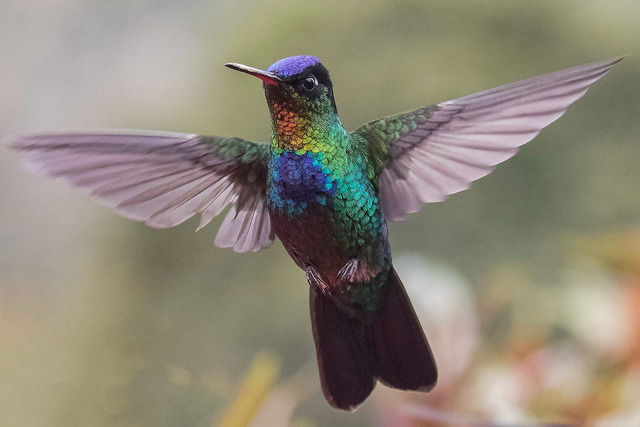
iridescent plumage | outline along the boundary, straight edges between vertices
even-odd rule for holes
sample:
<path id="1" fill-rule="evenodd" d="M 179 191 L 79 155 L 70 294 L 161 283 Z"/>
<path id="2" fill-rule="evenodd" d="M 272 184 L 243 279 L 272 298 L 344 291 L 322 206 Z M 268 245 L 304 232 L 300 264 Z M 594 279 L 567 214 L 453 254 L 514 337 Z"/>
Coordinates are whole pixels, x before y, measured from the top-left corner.
<path id="1" fill-rule="evenodd" d="M 329 74 L 316 56 L 296 56 L 277 61 L 265 71 L 234 63 L 227 66 L 262 79 L 272 121 L 272 137 L 269 145 L 240 139 L 179 134 L 130 132 L 37 134 L 18 137 L 12 145 L 24 155 L 27 165 L 49 176 L 62 177 L 74 185 L 88 189 L 119 214 L 161 228 L 176 225 L 200 212 L 200 228 L 231 205 L 214 243 L 240 252 L 260 250 L 278 237 L 292 258 L 306 273 L 310 288 L 311 318 L 323 391 L 330 404 L 341 409 L 354 409 L 372 392 L 377 380 L 400 389 L 429 390 L 436 384 L 437 372 L 432 353 L 401 282 L 393 268 L 386 220 L 401 220 L 427 202 L 436 202 L 469 187 L 471 182 L 490 173 L 494 166 L 516 154 L 518 147 L 534 138 L 540 130 L 555 120 L 622 58 L 572 68 L 366 123 L 350 133 L 344 129 L 338 117 Z"/>
<path id="2" fill-rule="evenodd" d="M 265 70 L 271 72 L 283 77 L 290 77 L 302 73 L 307 67 L 311 67 L 321 62 L 318 57 L 307 55 L 299 55 L 296 56 L 284 58 L 274 63 Z"/>

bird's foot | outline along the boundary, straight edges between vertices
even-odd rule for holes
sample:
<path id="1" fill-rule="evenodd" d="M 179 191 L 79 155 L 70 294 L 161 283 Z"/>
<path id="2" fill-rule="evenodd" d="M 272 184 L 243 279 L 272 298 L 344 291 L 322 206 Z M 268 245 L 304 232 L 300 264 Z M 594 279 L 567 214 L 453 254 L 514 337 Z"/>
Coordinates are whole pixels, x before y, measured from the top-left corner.
<path id="1" fill-rule="evenodd" d="M 348 287 L 348 285 L 356 280 L 356 275 L 359 265 L 358 258 L 353 258 L 348 261 L 339 271 L 337 275 L 338 279 L 342 285 Z"/>
<path id="2" fill-rule="evenodd" d="M 328 296 L 330 295 L 330 289 L 318 271 L 314 266 L 308 266 L 305 271 L 307 280 L 310 286 L 314 286 L 321 291 L 323 295 Z"/>

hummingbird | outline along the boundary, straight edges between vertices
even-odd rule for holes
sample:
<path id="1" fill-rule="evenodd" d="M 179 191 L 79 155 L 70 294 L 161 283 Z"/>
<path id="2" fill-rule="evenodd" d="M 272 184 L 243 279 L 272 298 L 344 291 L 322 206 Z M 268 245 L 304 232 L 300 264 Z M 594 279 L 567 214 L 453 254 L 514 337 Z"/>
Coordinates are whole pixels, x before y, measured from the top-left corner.
<path id="1" fill-rule="evenodd" d="M 272 132 L 268 144 L 238 138 L 148 131 L 103 131 L 30 134 L 16 137 L 10 145 L 22 154 L 24 166 L 48 176 L 63 178 L 74 186 L 84 188 L 120 215 L 159 228 L 173 227 L 200 212 L 199 230 L 230 205 L 215 239 L 216 246 L 233 248 L 236 252 L 259 251 L 278 238 L 294 262 L 305 272 L 309 287 L 311 320 L 322 391 L 329 404 L 340 410 L 353 410 L 369 396 L 378 381 L 391 388 L 429 392 L 436 384 L 438 375 L 434 355 L 392 261 L 387 222 L 404 220 L 408 214 L 419 211 L 423 203 L 442 202 L 447 196 L 469 188 L 471 182 L 485 176 L 556 119 L 624 57 L 566 69 L 365 123 L 349 132 L 339 120 L 330 74 L 317 57 L 302 55 L 280 59 L 265 70 L 230 62 L 227 67 L 261 79 L 271 119 Z"/>

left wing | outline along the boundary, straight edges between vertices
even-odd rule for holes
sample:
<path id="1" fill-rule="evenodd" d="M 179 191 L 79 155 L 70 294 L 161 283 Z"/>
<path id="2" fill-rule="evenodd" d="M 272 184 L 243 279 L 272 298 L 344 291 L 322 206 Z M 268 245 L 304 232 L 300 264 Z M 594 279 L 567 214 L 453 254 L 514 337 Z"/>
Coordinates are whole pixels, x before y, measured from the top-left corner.
<path id="1" fill-rule="evenodd" d="M 378 185 L 382 211 L 387 219 L 397 221 L 405 219 L 408 213 L 419 211 L 422 203 L 443 201 L 447 196 L 469 188 L 471 182 L 491 173 L 494 166 L 513 156 L 520 146 L 533 139 L 543 128 L 559 118 L 572 103 L 584 95 L 590 85 L 599 79 L 625 57 L 581 66 L 524 80 L 450 101 L 373 121 L 359 127 L 351 133 L 370 164 L 369 176 Z"/>
<path id="2" fill-rule="evenodd" d="M 257 251 L 274 241 L 270 217 L 265 204 L 267 166 L 270 153 L 269 146 L 241 139 L 158 132 L 117 131 L 109 132 L 33 134 L 16 137 L 10 145 L 23 155 L 24 165 L 31 170 L 52 177 L 61 177 L 74 186 L 89 189 L 91 194 L 122 216 L 139 221 L 143 221 L 151 227 L 166 228 L 180 224 L 197 213 L 201 213 L 199 229 L 205 226 L 229 204 L 233 206 L 225 218 L 214 242 L 221 247 L 233 247 L 236 252 Z"/>

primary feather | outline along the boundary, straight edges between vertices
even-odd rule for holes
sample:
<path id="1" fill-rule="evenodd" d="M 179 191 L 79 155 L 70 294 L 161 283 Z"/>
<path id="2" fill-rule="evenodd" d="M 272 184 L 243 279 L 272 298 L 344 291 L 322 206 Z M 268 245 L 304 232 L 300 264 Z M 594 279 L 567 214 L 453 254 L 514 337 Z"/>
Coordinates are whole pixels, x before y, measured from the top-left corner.
<path id="1" fill-rule="evenodd" d="M 520 146 L 530 141 L 545 127 L 560 117 L 572 103 L 584 95 L 590 85 L 602 77 L 622 58 L 580 66 L 524 80 L 453 100 L 370 122 L 351 132 L 376 168 L 375 173 L 379 180 L 379 194 L 383 213 L 386 219 L 396 221 L 405 219 L 407 214 L 420 210 L 422 203 L 443 201 L 447 196 L 469 188 L 471 182 L 491 173 L 494 166 L 513 156 Z"/>
<path id="2" fill-rule="evenodd" d="M 237 252 L 256 251 L 270 244 L 273 240 L 269 215 L 264 206 L 266 175 L 269 146 L 235 138 L 225 138 L 172 133 L 123 131 L 110 132 L 36 134 L 21 136 L 12 141 L 12 147 L 23 153 L 26 166 L 47 176 L 63 178 L 75 186 L 89 189 L 93 195 L 122 216 L 139 221 L 156 228 L 168 228 L 183 222 L 197 213 L 202 213 L 199 229 L 205 226 L 229 204 L 234 204 L 219 231 L 215 243 L 223 247 L 233 247 Z"/>

